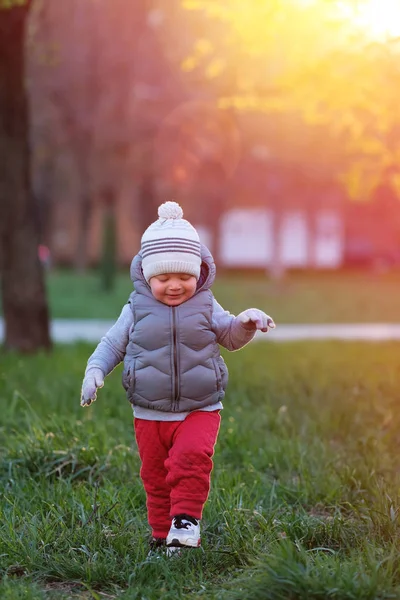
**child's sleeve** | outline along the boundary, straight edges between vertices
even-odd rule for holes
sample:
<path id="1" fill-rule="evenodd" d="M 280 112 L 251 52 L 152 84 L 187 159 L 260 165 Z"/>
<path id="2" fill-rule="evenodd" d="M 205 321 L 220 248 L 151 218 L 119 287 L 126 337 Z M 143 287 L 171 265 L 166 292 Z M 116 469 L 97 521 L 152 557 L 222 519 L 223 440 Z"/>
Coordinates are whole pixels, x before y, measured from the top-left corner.
<path id="1" fill-rule="evenodd" d="M 245 329 L 239 319 L 224 309 L 214 298 L 213 301 L 213 310 L 212 327 L 217 338 L 217 342 L 225 348 L 231 351 L 238 350 L 250 342 L 253 338 L 255 334 L 255 329 L 251 330 Z"/>
<path id="2" fill-rule="evenodd" d="M 92 355 L 89 357 L 85 373 L 92 368 L 100 368 L 106 377 L 124 358 L 126 351 L 126 347 L 128 343 L 130 330 L 133 325 L 133 314 L 130 305 L 126 304 L 123 308 L 120 315 L 115 323 L 102 338 Z"/>

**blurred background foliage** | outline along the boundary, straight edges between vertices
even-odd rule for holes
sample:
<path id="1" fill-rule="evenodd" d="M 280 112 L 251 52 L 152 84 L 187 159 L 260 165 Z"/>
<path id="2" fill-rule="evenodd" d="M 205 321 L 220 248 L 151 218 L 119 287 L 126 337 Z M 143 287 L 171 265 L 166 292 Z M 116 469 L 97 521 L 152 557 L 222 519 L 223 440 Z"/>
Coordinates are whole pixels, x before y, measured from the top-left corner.
<path id="1" fill-rule="evenodd" d="M 219 268 L 257 269 L 280 281 L 289 269 L 338 269 L 354 264 L 381 272 L 400 264 L 399 157 L 400 130 L 397 101 L 400 78 L 400 6 L 388 0 L 258 0 L 219 2 L 208 0 L 79 0 L 33 0 L 28 2 L 3 0 L 0 6 L 1 53 L 0 70 L 0 150 L 5 170 L 0 187 L 3 229 L 1 246 L 4 314 L 12 329 L 22 322 L 14 309 L 18 279 L 31 282 L 29 297 L 39 298 L 35 266 L 21 268 L 25 256 L 37 256 L 43 267 L 69 267 L 82 274 L 91 266 L 101 267 L 102 288 L 111 290 L 118 267 L 127 265 L 139 248 L 142 231 L 155 219 L 157 206 L 165 200 L 176 199 L 213 253 Z M 44 322 L 44 307 L 30 322 Z M 28 115 L 21 100 L 26 89 Z"/>
<path id="2" fill-rule="evenodd" d="M 156 205 L 172 196 L 184 205 L 186 216 L 210 228 L 225 209 L 234 206 L 271 205 L 290 206 L 294 195 L 304 207 L 315 194 L 321 203 L 337 188 L 350 200 L 370 200 L 384 184 L 386 196 L 398 195 L 398 116 L 396 108 L 399 73 L 398 61 L 399 43 L 395 22 L 396 10 L 389 2 L 367 20 L 374 3 L 300 0 L 232 2 L 142 0 L 134 5 L 124 0 L 69 1 L 35 0 L 31 10 L 28 40 L 28 75 L 32 122 L 33 180 L 41 211 L 42 237 L 62 261 L 74 261 L 79 269 L 100 255 L 104 189 L 114 200 L 120 224 L 119 255 L 124 261 L 138 245 L 138 237 L 146 225 L 154 219 Z M 237 194 L 237 179 L 247 183 L 247 194 Z M 262 181 L 252 190 L 256 170 Z M 120 223 L 128 218 L 129 228 Z"/>

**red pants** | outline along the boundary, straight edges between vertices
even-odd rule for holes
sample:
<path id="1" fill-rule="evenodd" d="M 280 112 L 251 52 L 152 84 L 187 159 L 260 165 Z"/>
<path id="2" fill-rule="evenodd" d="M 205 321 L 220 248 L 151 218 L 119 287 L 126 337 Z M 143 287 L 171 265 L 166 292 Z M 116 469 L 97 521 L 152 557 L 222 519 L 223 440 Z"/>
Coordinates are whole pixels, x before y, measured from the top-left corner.
<path id="1" fill-rule="evenodd" d="M 196 411 L 189 414 L 184 421 L 165 422 L 134 419 L 136 439 L 142 464 L 140 473 L 146 493 L 147 499 L 148 520 L 154 537 L 165 538 L 170 528 L 172 517 L 179 514 L 186 514 L 201 520 L 203 507 L 207 499 L 210 487 L 210 476 L 213 466 L 212 458 L 220 424 L 219 411 L 208 412 Z"/>

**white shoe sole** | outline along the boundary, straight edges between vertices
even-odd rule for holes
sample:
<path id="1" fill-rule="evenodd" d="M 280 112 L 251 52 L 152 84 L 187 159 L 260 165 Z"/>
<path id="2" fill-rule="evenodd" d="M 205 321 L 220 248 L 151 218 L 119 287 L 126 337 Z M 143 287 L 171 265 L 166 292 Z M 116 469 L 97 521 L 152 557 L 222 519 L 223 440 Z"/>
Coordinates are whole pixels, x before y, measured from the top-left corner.
<path id="1" fill-rule="evenodd" d="M 169 541 L 167 537 L 166 547 L 170 547 L 183 548 L 187 547 L 192 548 L 197 548 L 201 546 L 201 539 L 199 538 L 200 539 L 189 538 L 184 541 L 181 541 L 177 538 L 173 538 Z"/>

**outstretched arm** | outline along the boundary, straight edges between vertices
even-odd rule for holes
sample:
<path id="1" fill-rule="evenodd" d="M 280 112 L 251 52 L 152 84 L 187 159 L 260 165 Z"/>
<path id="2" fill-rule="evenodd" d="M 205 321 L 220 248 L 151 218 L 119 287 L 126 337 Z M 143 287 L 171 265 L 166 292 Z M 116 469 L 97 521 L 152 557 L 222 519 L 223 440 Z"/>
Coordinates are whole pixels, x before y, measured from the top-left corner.
<path id="1" fill-rule="evenodd" d="M 121 313 L 118 319 L 102 338 L 92 355 L 89 357 L 82 386 L 81 401 L 82 406 L 87 406 L 96 400 L 97 389 L 103 386 L 104 377 L 108 375 L 123 359 L 126 351 L 126 347 L 129 339 L 129 333 L 133 323 L 133 315 L 129 304 L 126 304 L 123 308 Z"/>
<path id="2" fill-rule="evenodd" d="M 274 320 L 265 313 L 257 309 L 249 309 L 241 313 L 236 317 L 227 311 L 214 299 L 213 322 L 213 329 L 216 334 L 218 343 L 230 351 L 238 350 L 247 344 L 253 339 L 257 329 L 266 332 L 270 328 L 275 328 Z"/>
<path id="3" fill-rule="evenodd" d="M 88 360 L 86 372 L 91 368 L 96 367 L 101 369 L 106 377 L 123 359 L 129 338 L 129 332 L 133 322 L 133 315 L 129 304 L 126 304 L 123 308 L 120 315 L 115 323 L 102 338 L 95 350 Z"/>

